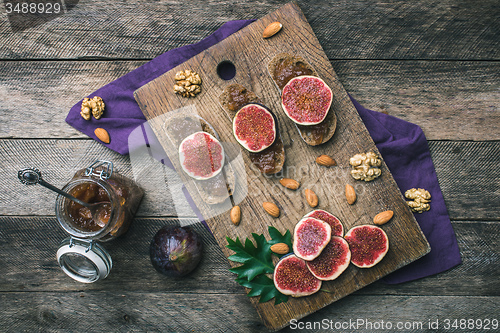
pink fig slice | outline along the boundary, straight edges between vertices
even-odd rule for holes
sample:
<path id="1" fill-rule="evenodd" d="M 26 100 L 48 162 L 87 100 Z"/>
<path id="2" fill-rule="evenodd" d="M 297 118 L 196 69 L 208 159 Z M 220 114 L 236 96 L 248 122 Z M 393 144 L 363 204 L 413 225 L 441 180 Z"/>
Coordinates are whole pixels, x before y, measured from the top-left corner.
<path id="1" fill-rule="evenodd" d="M 318 257 L 311 261 L 306 262 L 308 268 L 315 277 L 321 280 L 333 280 L 342 274 L 349 265 L 351 258 L 351 253 L 349 249 L 349 246 L 346 240 L 339 236 L 332 236 L 330 241 Z"/>
<path id="2" fill-rule="evenodd" d="M 321 287 L 322 281 L 314 277 L 314 276 L 308 269 L 304 260 L 299 258 L 293 254 L 283 257 L 277 264 L 274 270 L 273 280 L 276 287 L 282 294 L 289 295 L 293 297 L 298 297 L 307 296 L 316 293 Z"/>
<path id="3" fill-rule="evenodd" d="M 292 78 L 284 87 L 282 91 L 282 107 L 286 114 L 291 120 L 300 125 L 313 125 L 321 123 L 326 117 L 332 103 L 333 98 L 333 94 L 330 88 L 321 78 L 313 76 L 304 75 Z"/>
<path id="4" fill-rule="evenodd" d="M 295 254 L 300 258 L 309 261 L 314 259 L 319 256 L 321 252 L 330 241 L 331 237 L 331 228 L 329 224 L 316 218 L 309 217 L 305 217 L 296 224 L 294 231 L 294 236 L 293 249 Z"/>
<path id="5" fill-rule="evenodd" d="M 212 178 L 220 173 L 224 164 L 224 149 L 218 140 L 213 136 L 206 132 L 200 131 L 192 134 L 185 138 L 179 145 L 179 158 L 182 169 L 191 177 L 198 180 L 204 180 Z"/>
<path id="6" fill-rule="evenodd" d="M 304 216 L 305 217 L 312 217 L 323 221 L 327 223 L 331 226 L 332 232 L 331 231 L 332 236 L 341 236 L 341 238 L 344 234 L 344 228 L 342 224 L 338 218 L 332 214 L 324 210 L 318 209 L 319 210 L 314 210 Z"/>
<path id="7" fill-rule="evenodd" d="M 264 107 L 258 104 L 247 104 L 238 111 L 234 117 L 233 122 L 233 133 L 237 141 L 246 149 L 251 152 L 259 152 L 271 146 L 276 138 L 276 125 L 275 120 L 271 112 Z"/>
<path id="8" fill-rule="evenodd" d="M 389 241 L 386 233 L 379 227 L 371 225 L 362 225 L 354 227 L 348 231 L 344 237 L 348 243 L 351 251 L 351 262 L 356 266 L 362 268 L 368 268 L 372 267 L 382 260 L 388 251 L 389 247 Z"/>

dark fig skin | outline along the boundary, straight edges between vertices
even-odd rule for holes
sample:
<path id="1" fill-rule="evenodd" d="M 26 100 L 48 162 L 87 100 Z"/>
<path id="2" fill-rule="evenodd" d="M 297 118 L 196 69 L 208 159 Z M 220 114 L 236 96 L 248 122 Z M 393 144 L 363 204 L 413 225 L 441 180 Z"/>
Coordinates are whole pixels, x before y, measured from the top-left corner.
<path id="1" fill-rule="evenodd" d="M 199 235 L 189 226 L 184 227 L 178 226 L 164 226 L 156 233 L 151 242 L 150 247 L 150 256 L 153 267 L 159 272 L 167 276 L 174 277 L 181 277 L 186 275 L 195 269 L 201 259 L 203 251 L 203 244 Z"/>

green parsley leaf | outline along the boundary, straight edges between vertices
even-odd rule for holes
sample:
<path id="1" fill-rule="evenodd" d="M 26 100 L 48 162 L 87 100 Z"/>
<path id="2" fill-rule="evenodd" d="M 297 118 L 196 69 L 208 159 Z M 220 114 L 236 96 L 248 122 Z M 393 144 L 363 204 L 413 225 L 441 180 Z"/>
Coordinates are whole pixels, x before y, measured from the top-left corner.
<path id="1" fill-rule="evenodd" d="M 235 279 L 239 284 L 252 290 L 248 294 L 249 297 L 260 296 L 259 303 L 263 303 L 275 298 L 275 305 L 279 304 L 283 302 L 287 302 L 288 296 L 280 293 L 276 288 L 272 279 L 265 275 L 260 275 L 250 282 L 245 279 Z"/>

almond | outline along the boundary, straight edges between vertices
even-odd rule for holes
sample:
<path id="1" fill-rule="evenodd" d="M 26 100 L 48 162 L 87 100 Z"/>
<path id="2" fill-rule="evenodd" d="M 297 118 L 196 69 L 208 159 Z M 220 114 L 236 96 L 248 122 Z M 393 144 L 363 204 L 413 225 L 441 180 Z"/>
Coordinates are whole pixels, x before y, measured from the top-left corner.
<path id="1" fill-rule="evenodd" d="M 308 189 L 306 189 L 305 192 L 306 199 L 309 205 L 313 208 L 317 206 L 319 201 L 317 195 L 312 190 Z"/>
<path id="2" fill-rule="evenodd" d="M 279 181 L 280 183 L 280 184 L 287 188 L 292 190 L 296 190 L 300 185 L 301 184 L 297 181 L 293 179 L 287 178 L 283 178 Z"/>
<path id="3" fill-rule="evenodd" d="M 287 244 L 283 243 L 276 243 L 270 247 L 271 251 L 277 254 L 287 254 L 289 251 L 289 247 Z"/>
<path id="4" fill-rule="evenodd" d="M 276 204 L 269 202 L 264 202 L 263 205 L 264 210 L 270 215 L 276 218 L 279 217 L 280 213 L 280 210 Z"/>
<path id="5" fill-rule="evenodd" d="M 241 220 L 241 210 L 239 206 L 235 206 L 231 209 L 230 214 L 230 218 L 233 224 L 237 226 L 238 226 Z"/>
<path id="6" fill-rule="evenodd" d="M 357 198 L 356 193 L 354 187 L 348 184 L 345 187 L 345 193 L 347 201 L 350 205 L 354 204 L 355 203 Z"/>
<path id="7" fill-rule="evenodd" d="M 279 22 L 272 22 L 272 23 L 268 25 L 265 29 L 263 33 L 263 38 L 269 38 L 273 36 L 281 30 L 282 26 L 283 25 Z"/>
<path id="8" fill-rule="evenodd" d="M 108 144 L 109 142 L 110 144 L 110 137 L 108 133 L 105 129 L 101 128 L 96 128 L 94 132 L 97 138 L 103 142 Z"/>
<path id="9" fill-rule="evenodd" d="M 336 165 L 336 161 L 334 159 L 327 155 L 321 155 L 316 158 L 316 163 L 323 166 L 329 167 L 334 166 Z"/>
<path id="10" fill-rule="evenodd" d="M 382 225 L 386 223 L 393 217 L 394 213 L 392 210 L 386 210 L 388 211 L 384 211 L 376 215 L 373 220 L 373 223 L 377 225 Z"/>

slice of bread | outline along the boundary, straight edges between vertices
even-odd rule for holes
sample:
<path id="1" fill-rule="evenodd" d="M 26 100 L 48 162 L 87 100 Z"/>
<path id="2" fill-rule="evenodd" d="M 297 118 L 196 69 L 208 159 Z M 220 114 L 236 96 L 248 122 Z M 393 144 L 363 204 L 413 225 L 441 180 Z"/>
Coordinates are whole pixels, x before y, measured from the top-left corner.
<path id="1" fill-rule="evenodd" d="M 202 200 L 206 203 L 212 205 L 221 203 L 228 199 L 233 194 L 236 182 L 235 174 L 233 168 L 226 157 L 225 162 L 221 173 L 212 178 L 205 180 L 198 180 L 187 177 L 185 182 L 193 184 Z M 178 147 L 182 140 L 186 137 L 198 131 L 204 131 L 219 139 L 218 134 L 212 126 L 200 116 L 193 114 L 179 113 L 166 119 L 164 125 L 164 129 L 169 139 L 173 146 Z M 183 171 L 177 161 L 174 164 L 179 173 Z"/>
<path id="2" fill-rule="evenodd" d="M 278 119 L 274 113 L 269 109 L 275 120 L 276 128 L 276 137 L 274 143 L 269 147 L 260 152 L 255 153 L 245 150 L 248 154 L 254 166 L 258 168 L 261 173 L 268 174 L 275 174 L 282 170 L 285 160 L 285 153 L 284 146 L 279 130 Z M 255 103 L 264 106 L 259 98 L 254 92 L 239 84 L 235 83 L 227 86 L 219 97 L 219 102 L 222 108 L 226 113 L 228 117 L 232 120 L 239 109 L 246 104 Z M 245 96 L 246 101 L 243 105 L 234 106 L 230 92 L 232 90 L 238 91 Z M 270 163 L 267 161 L 273 161 Z"/>
<path id="3" fill-rule="evenodd" d="M 335 133 L 337 121 L 336 115 L 334 111 L 330 109 L 325 119 L 320 124 L 307 126 L 295 124 L 303 140 L 309 145 L 314 146 L 325 143 L 331 139 Z M 268 65 L 268 72 L 277 87 L 281 92 L 284 86 L 295 75 L 290 70 L 285 78 L 281 77 L 277 72 L 281 65 L 285 63 L 285 67 L 301 64 L 308 72 L 305 74 L 319 77 L 316 71 L 306 60 L 299 56 L 296 56 L 285 53 L 280 53 L 273 58 Z"/>

